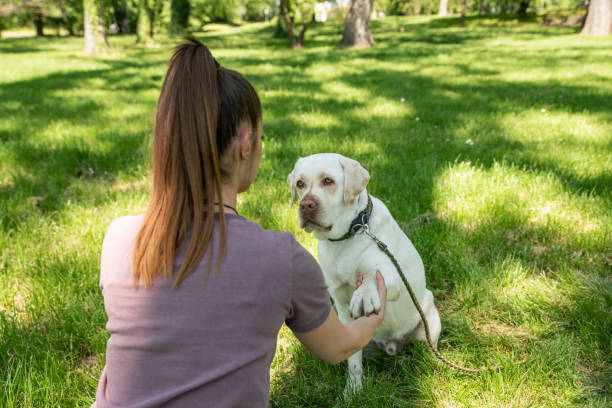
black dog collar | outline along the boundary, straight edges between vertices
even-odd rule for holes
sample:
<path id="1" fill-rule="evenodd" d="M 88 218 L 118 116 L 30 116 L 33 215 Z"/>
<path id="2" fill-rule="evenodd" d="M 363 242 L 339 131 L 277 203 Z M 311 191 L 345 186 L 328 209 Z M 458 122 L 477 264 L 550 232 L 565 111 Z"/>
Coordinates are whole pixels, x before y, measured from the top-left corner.
<path id="1" fill-rule="evenodd" d="M 355 235 L 358 231 L 368 224 L 372 211 L 373 204 L 370 196 L 368 193 L 368 202 L 366 208 L 360 212 L 357 216 L 352 222 L 347 233 L 345 233 L 341 238 L 335 239 L 329 238 L 329 241 L 340 241 L 348 239 Z"/>

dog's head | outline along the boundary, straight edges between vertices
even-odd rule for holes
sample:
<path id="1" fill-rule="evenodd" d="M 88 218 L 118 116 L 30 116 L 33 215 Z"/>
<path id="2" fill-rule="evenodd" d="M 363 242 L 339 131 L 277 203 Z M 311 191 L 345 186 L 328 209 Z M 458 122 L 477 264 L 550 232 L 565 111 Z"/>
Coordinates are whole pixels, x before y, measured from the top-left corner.
<path id="1" fill-rule="evenodd" d="M 321 153 L 298 159 L 293 170 L 288 176 L 287 180 L 291 190 L 292 204 L 299 199 L 299 210 L 300 226 L 308 232 L 313 232 L 317 238 L 326 238 L 344 235 L 354 215 L 357 204 L 356 197 L 365 190 L 370 177 L 367 171 L 356 161 L 338 154 L 328 153 Z"/>

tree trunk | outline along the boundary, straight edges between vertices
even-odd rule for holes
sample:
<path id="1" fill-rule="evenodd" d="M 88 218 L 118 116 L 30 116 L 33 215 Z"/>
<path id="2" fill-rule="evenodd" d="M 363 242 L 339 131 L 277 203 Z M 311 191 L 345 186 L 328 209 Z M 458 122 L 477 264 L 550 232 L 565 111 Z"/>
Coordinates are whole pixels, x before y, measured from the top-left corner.
<path id="1" fill-rule="evenodd" d="M 108 45 L 108 41 L 106 27 L 106 20 L 104 0 L 99 0 L 98 24 L 98 28 L 101 41 L 104 45 Z"/>
<path id="2" fill-rule="evenodd" d="M 525 18 L 527 14 L 527 10 L 529 6 L 529 0 L 521 0 L 519 7 L 518 14 L 519 18 L 523 19 L 524 18 Z"/>
<path id="3" fill-rule="evenodd" d="M 591 0 L 589 6 L 584 26 L 580 34 L 583 35 L 607 35 L 612 34 L 612 0 Z"/>
<path id="4" fill-rule="evenodd" d="M 438 16 L 445 16 L 449 14 L 448 9 L 448 0 L 440 0 L 439 10 L 438 12 Z"/>
<path id="5" fill-rule="evenodd" d="M 58 0 L 56 3 L 61 12 L 62 20 L 64 26 L 68 32 L 70 36 L 74 35 L 72 24 L 68 16 L 68 14 L 64 3 L 63 0 Z"/>
<path id="6" fill-rule="evenodd" d="M 188 31 L 189 22 L 190 6 L 190 0 L 171 0 L 171 10 L 170 33 L 175 35 L 184 33 Z"/>
<path id="7" fill-rule="evenodd" d="M 137 21 L 136 34 L 136 43 L 147 42 L 151 42 L 152 40 L 150 27 L 151 27 L 149 19 L 149 8 L 146 0 L 139 0 L 138 7 Z"/>
<path id="8" fill-rule="evenodd" d="M 343 37 L 340 45 L 343 47 L 371 47 L 375 45 L 375 43 L 370 30 L 370 15 L 373 8 L 374 0 L 351 0 L 348 12 L 345 19 Z"/>
<path id="9" fill-rule="evenodd" d="M 461 15 L 459 25 L 461 27 L 465 27 L 466 11 L 466 6 L 467 8 L 466 1 L 467 0 L 461 0 Z"/>
<path id="10" fill-rule="evenodd" d="M 44 36 L 43 27 L 43 14 L 42 9 L 41 7 L 37 7 L 34 11 L 33 16 L 33 20 L 36 30 L 36 37 L 40 37 Z"/>
<path id="11" fill-rule="evenodd" d="M 290 39 L 292 49 L 293 48 L 299 48 L 298 42 L 296 41 L 295 34 L 294 20 L 289 14 L 289 10 L 286 2 L 281 0 L 280 3 L 280 14 L 285 22 L 287 33 Z"/>
<path id="12" fill-rule="evenodd" d="M 98 54 L 99 50 L 98 44 L 99 42 L 99 33 L 95 28 L 97 25 L 97 18 L 98 14 L 96 10 L 96 0 L 83 0 L 84 24 L 84 40 L 85 42 L 84 53 L 94 55 Z"/>
<path id="13" fill-rule="evenodd" d="M 150 40 L 153 41 L 154 39 L 154 31 L 155 15 L 154 11 L 150 11 L 149 14 L 149 26 L 148 35 Z"/>
<path id="14" fill-rule="evenodd" d="M 488 0 L 482 0 L 480 10 L 480 14 L 483 15 L 483 14 L 487 14 L 489 10 L 488 5 Z"/>
<path id="15" fill-rule="evenodd" d="M 110 4 L 112 7 L 113 13 L 116 23 L 118 27 L 118 32 L 123 34 L 124 30 L 124 26 L 123 22 L 124 22 L 126 16 L 126 12 L 125 1 L 117 0 L 111 0 Z"/>
<path id="16" fill-rule="evenodd" d="M 300 31 L 297 41 L 297 47 L 295 48 L 303 48 L 304 44 L 305 32 L 309 24 L 310 23 L 304 23 L 301 28 Z"/>

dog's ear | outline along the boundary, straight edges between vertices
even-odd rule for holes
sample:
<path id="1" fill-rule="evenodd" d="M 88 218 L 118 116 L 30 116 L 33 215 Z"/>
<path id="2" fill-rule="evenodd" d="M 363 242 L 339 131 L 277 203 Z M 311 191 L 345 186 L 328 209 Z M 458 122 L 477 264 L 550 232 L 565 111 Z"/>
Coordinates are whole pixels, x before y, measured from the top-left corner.
<path id="1" fill-rule="evenodd" d="M 291 190 L 291 205 L 295 204 L 296 199 L 296 195 L 295 176 L 295 167 L 287 177 L 287 181 Z"/>
<path id="2" fill-rule="evenodd" d="M 352 205 L 357 197 L 366 187 L 370 178 L 369 173 L 355 160 L 343 157 L 339 160 L 344 173 L 344 202 L 348 205 Z"/>

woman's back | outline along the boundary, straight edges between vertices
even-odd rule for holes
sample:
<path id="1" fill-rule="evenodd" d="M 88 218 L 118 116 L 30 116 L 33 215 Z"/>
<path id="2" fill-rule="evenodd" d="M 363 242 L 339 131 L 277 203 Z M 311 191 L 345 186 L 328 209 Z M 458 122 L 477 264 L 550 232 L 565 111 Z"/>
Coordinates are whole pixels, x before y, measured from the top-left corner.
<path id="1" fill-rule="evenodd" d="M 103 246 L 100 279 L 108 321 L 107 328 L 111 335 L 107 345 L 106 364 L 98 388 L 96 407 L 118 406 L 149 407 L 157 406 L 174 407 L 212 406 L 216 407 L 267 406 L 269 395 L 269 369 L 274 353 L 278 332 L 284 321 L 294 332 L 307 332 L 321 325 L 329 315 L 330 307 L 326 286 L 317 263 L 295 240 L 291 234 L 264 230 L 258 225 L 238 215 L 226 214 L 227 228 L 227 251 L 220 269 L 215 273 L 215 257 L 207 277 L 211 245 L 195 270 L 187 276 L 176 289 L 172 289 L 173 277 L 156 280 L 151 288 L 133 285 L 132 250 L 143 216 L 116 219 L 107 232 Z M 182 264 L 187 247 L 187 238 L 177 251 L 175 270 Z M 216 256 L 219 234 L 215 233 L 212 253 Z"/>

